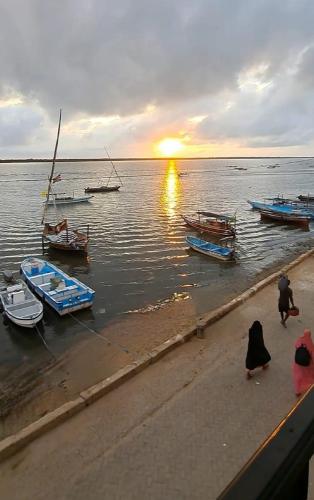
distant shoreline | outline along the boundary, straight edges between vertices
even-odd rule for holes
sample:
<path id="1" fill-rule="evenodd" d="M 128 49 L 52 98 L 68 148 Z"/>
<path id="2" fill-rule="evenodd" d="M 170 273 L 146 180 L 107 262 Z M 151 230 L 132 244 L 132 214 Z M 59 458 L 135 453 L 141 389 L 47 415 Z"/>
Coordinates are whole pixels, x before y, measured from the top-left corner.
<path id="1" fill-rule="evenodd" d="M 293 158 L 308 159 L 313 159 L 314 157 L 310 156 L 215 156 L 209 157 L 138 157 L 116 158 L 59 158 L 55 161 L 60 163 L 65 162 L 108 162 L 112 161 L 116 162 L 133 161 L 159 161 L 182 160 L 186 161 L 201 160 L 229 160 L 262 159 L 289 159 Z M 52 158 L 27 158 L 23 159 L 17 158 L 19 159 L 0 159 L 0 163 L 43 163 L 52 162 Z"/>

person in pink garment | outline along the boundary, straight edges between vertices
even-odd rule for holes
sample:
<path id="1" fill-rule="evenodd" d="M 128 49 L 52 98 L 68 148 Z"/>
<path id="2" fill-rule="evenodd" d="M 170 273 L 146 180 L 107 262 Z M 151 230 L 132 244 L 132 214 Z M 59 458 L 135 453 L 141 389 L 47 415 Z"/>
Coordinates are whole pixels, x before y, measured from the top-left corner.
<path id="1" fill-rule="evenodd" d="M 314 382 L 314 346 L 313 342 L 311 338 L 311 333 L 309 329 L 305 329 L 303 335 L 298 338 L 295 344 L 296 349 L 303 345 L 307 348 L 311 358 L 308 366 L 304 366 L 297 364 L 294 360 L 293 367 L 293 379 L 295 390 L 296 395 L 298 396 L 305 392 Z"/>

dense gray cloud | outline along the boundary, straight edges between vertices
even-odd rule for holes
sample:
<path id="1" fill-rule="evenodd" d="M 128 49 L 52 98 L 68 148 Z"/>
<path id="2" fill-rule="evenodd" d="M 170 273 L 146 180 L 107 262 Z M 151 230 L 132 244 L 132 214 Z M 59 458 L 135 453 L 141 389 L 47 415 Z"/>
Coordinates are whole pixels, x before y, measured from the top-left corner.
<path id="1" fill-rule="evenodd" d="M 243 138 L 251 146 L 280 143 L 305 142 L 311 138 L 312 128 L 309 117 L 313 110 L 314 55 L 311 46 L 314 42 L 314 3 L 310 0 L 182 0 L 27 0 L 11 0 L 0 7 L 0 51 L 1 73 L 0 94 L 5 98 L 7 89 L 12 89 L 39 105 L 45 113 L 55 118 L 58 108 L 63 107 L 68 117 L 117 114 L 127 116 L 142 112 L 147 105 L 154 104 L 161 110 L 170 111 L 183 119 L 202 112 L 197 105 L 198 101 L 204 103 L 203 113 L 209 115 L 209 119 L 200 125 L 199 130 L 205 140 L 212 138 Z M 273 82 L 264 101 L 239 90 L 239 76 L 251 68 L 262 64 L 267 65 L 262 78 Z M 219 107 L 227 94 L 234 104 L 227 113 L 219 113 Z M 288 74 L 291 63 L 307 48 L 293 74 Z"/>

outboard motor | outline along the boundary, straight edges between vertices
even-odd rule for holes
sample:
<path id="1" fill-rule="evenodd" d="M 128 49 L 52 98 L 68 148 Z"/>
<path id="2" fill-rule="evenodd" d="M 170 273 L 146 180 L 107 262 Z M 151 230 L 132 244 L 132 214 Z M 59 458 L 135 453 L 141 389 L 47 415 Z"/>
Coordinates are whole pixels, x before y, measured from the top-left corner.
<path id="1" fill-rule="evenodd" d="M 14 277 L 12 272 L 8 270 L 5 270 L 2 272 L 4 280 L 8 283 L 12 283 L 14 281 Z"/>

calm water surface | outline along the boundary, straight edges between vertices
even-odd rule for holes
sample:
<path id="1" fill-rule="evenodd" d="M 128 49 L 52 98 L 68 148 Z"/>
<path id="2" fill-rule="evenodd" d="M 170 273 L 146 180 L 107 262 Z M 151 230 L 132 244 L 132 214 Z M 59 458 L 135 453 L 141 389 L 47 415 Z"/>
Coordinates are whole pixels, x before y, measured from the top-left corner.
<path id="1" fill-rule="evenodd" d="M 257 274 L 275 265 L 281 260 L 302 252 L 311 246 L 313 233 L 273 223 L 261 223 L 258 213 L 251 210 L 246 199 L 261 199 L 279 194 L 290 196 L 314 191 L 314 160 L 293 158 L 278 160 L 226 160 L 120 163 L 117 167 L 124 184 L 119 192 L 95 194 L 91 202 L 59 208 L 61 214 L 65 215 L 72 225 L 83 227 L 89 224 L 91 237 L 89 257 L 70 256 L 59 253 L 47 253 L 46 258 L 93 288 L 97 292 L 92 310 L 77 313 L 77 317 L 92 328 L 100 329 L 111 319 L 123 313 L 147 307 L 178 293 L 186 292 L 192 295 L 199 313 L 222 301 L 225 296 L 244 288 L 255 280 Z M 0 180 L 1 212 L 0 269 L 18 269 L 22 259 L 29 255 L 41 256 L 41 220 L 43 199 L 39 194 L 46 189 L 50 164 L 11 164 L 0 166 L 1 175 Z M 236 241 L 237 263 L 221 263 L 191 251 L 186 247 L 185 236 L 190 232 L 181 221 L 180 213 L 191 213 L 198 209 L 209 210 L 237 215 L 238 236 Z M 12 369 L 22 362 L 35 360 L 44 349 L 36 334 L 0 324 L 2 378 L 6 372 L 2 368 Z M 99 179 L 105 181 L 110 172 L 110 165 L 106 163 L 57 163 L 56 173 L 61 172 L 64 180 L 56 185 L 56 191 L 81 194 L 86 186 L 97 185 Z M 59 318 L 51 309 L 45 308 L 44 334 L 47 344 L 56 355 L 82 337 L 82 327 L 71 318 Z M 54 221 L 54 209 L 49 207 L 48 213 Z M 276 164 L 281 166 L 271 169 L 266 167 Z M 178 176 L 181 171 L 189 175 Z M 238 171 L 235 166 L 247 169 Z"/>

